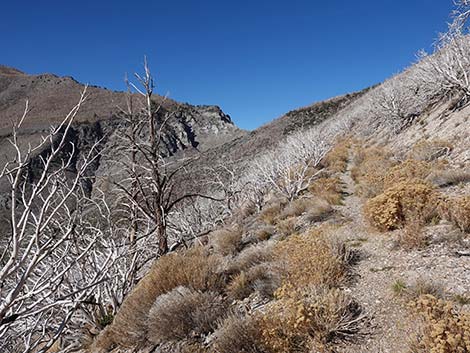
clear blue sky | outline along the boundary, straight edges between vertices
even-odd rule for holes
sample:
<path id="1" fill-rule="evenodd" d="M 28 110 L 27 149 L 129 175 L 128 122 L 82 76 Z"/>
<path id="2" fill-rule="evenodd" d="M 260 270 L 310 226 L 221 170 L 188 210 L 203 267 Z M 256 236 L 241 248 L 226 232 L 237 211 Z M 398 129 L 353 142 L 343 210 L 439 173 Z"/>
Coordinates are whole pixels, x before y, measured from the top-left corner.
<path id="1" fill-rule="evenodd" d="M 194 104 L 216 104 L 229 114 L 240 127 L 252 129 L 292 109 L 337 95 L 357 90 L 381 81 L 404 68 L 415 59 L 416 52 L 422 48 L 428 49 L 439 32 L 445 30 L 453 0 L 286 0 L 282 1 L 240 0 L 235 1 L 217 0 L 182 0 L 152 1 L 97 0 L 63 1 L 37 0 L 5 1 L 0 4 L 0 63 L 34 74 L 46 72 L 72 76 L 79 81 L 122 91 L 124 73 L 139 70 L 143 55 L 147 55 L 161 94 L 169 93 L 171 98 Z"/>

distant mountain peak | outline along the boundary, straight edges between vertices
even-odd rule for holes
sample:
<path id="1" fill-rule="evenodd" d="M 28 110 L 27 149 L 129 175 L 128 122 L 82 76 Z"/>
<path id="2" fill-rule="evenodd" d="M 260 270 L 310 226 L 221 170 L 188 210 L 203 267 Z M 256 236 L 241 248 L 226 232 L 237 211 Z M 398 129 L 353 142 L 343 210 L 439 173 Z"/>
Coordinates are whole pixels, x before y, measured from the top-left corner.
<path id="1" fill-rule="evenodd" d="M 15 68 L 3 65 L 0 64 L 0 75 L 7 76 L 11 76 L 26 75 L 25 73 Z"/>

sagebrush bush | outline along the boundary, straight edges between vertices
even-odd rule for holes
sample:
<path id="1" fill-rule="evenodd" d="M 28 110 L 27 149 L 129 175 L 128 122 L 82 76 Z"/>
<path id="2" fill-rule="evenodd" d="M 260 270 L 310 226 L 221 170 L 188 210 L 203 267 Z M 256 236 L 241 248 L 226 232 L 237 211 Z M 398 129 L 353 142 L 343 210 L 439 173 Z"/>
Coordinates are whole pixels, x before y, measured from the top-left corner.
<path id="1" fill-rule="evenodd" d="M 423 318 L 423 326 L 410 348 L 411 352 L 416 353 L 445 353 L 470 352 L 470 313 L 461 311 L 456 308 L 452 302 L 439 299 L 431 295 L 424 295 L 415 300 L 410 303 L 411 308 Z"/>
<path id="2" fill-rule="evenodd" d="M 184 286 L 194 290 L 207 291 L 222 291 L 226 284 L 226 279 L 221 270 L 222 260 L 221 256 L 209 254 L 206 248 L 200 247 L 195 247 L 185 252 L 168 254 L 158 259 L 148 272 L 124 301 L 112 324 L 107 327 L 106 334 L 96 340 L 95 346 L 100 349 L 105 349 L 114 343 L 124 347 L 130 347 L 142 341 L 145 333 L 147 315 L 155 300 L 160 295 L 166 293 L 179 286 Z"/>
<path id="3" fill-rule="evenodd" d="M 257 317 L 237 315 L 233 314 L 222 321 L 219 326 L 214 335 L 215 337 L 214 344 L 215 352 L 220 353 L 270 353 L 263 345 L 262 333 L 259 326 L 259 321 Z"/>
<path id="4" fill-rule="evenodd" d="M 262 227 L 256 230 L 255 234 L 256 238 L 260 241 L 265 241 L 270 239 L 275 233 L 275 227 L 270 225 L 265 225 L 267 226 L 262 226 Z"/>
<path id="5" fill-rule="evenodd" d="M 451 152 L 453 148 L 452 144 L 448 141 L 440 140 L 422 140 L 415 144 L 407 156 L 411 159 L 425 161 L 431 161 L 443 156 L 447 155 Z"/>
<path id="6" fill-rule="evenodd" d="M 225 256 L 228 255 L 232 255 L 238 252 L 242 249 L 242 244 L 243 230 L 239 227 L 231 227 L 229 228 L 225 228 L 215 231 L 210 234 L 210 242 L 216 252 L 221 254 Z"/>
<path id="7" fill-rule="evenodd" d="M 279 216 L 281 220 L 292 217 L 297 217 L 303 214 L 311 205 L 313 201 L 310 199 L 304 198 L 300 198 L 292 201 L 283 209 Z"/>
<path id="8" fill-rule="evenodd" d="M 386 231 L 401 228 L 409 222 L 418 218 L 424 223 L 437 216 L 437 207 L 440 201 L 440 196 L 431 185 L 419 180 L 407 180 L 394 185 L 381 194 L 367 201 L 364 208 L 364 212 L 365 216 L 371 224 L 379 230 Z"/>
<path id="9" fill-rule="evenodd" d="M 342 201 L 343 195 L 343 186 L 340 178 L 336 177 L 322 177 L 315 180 L 308 188 L 309 192 L 319 198 L 323 199 L 332 205 L 340 205 Z"/>
<path id="10" fill-rule="evenodd" d="M 287 286 L 298 287 L 310 285 L 319 285 L 338 286 L 346 280 L 349 263 L 351 258 L 350 253 L 346 246 L 341 242 L 332 238 L 327 228 L 321 228 L 309 232 L 305 235 L 294 235 L 278 243 L 274 251 L 275 257 L 280 261 L 285 264 L 285 269 L 283 283 Z"/>
<path id="11" fill-rule="evenodd" d="M 454 224 L 463 232 L 470 232 L 470 196 L 463 196 L 459 197 L 456 197 L 447 201 L 447 218 Z"/>
<path id="12" fill-rule="evenodd" d="M 291 235 L 295 233 L 296 231 L 296 227 L 298 219 L 297 217 L 290 217 L 282 220 L 277 223 L 276 228 L 278 232 L 282 237 L 286 237 Z"/>
<path id="13" fill-rule="evenodd" d="M 254 266 L 273 260 L 273 243 L 271 241 L 257 244 L 256 244 L 246 248 L 242 251 L 235 257 L 229 260 L 226 271 L 229 273 L 235 274 L 240 272 L 245 271 Z"/>
<path id="14" fill-rule="evenodd" d="M 314 219 L 323 220 L 326 216 L 332 212 L 332 208 L 329 203 L 324 200 L 320 198 L 301 198 L 293 201 L 288 205 L 285 208 L 281 213 L 279 218 L 282 220 L 293 217 L 298 217 L 305 213 L 309 215 L 309 218 Z"/>
<path id="15" fill-rule="evenodd" d="M 147 319 L 147 339 L 154 343 L 159 343 L 199 336 L 207 334 L 216 328 L 216 321 L 225 315 L 227 308 L 220 296 L 216 293 L 212 292 L 203 292 L 197 291 L 184 287 L 177 287 L 171 291 L 157 297 L 148 314 Z"/>
<path id="16" fill-rule="evenodd" d="M 259 215 L 259 219 L 265 223 L 269 225 L 275 225 L 279 219 L 279 217 L 284 207 L 286 206 L 287 202 L 286 202 L 278 200 L 271 202 L 264 207 L 261 211 Z"/>
<path id="17" fill-rule="evenodd" d="M 359 326 L 361 311 L 357 303 L 340 290 L 319 286 L 311 286 L 289 292 L 289 296 L 282 297 L 268 307 L 260 322 L 264 344 L 272 353 L 319 351 L 329 351 L 330 346 L 333 342 L 349 338 L 359 331 Z"/>
<path id="18" fill-rule="evenodd" d="M 239 273 L 234 277 L 227 287 L 227 292 L 228 296 L 234 299 L 239 300 L 246 298 L 252 293 L 256 291 L 262 296 L 268 298 L 272 297 L 280 284 L 280 277 L 278 271 L 272 264 L 266 263 L 257 265 Z"/>

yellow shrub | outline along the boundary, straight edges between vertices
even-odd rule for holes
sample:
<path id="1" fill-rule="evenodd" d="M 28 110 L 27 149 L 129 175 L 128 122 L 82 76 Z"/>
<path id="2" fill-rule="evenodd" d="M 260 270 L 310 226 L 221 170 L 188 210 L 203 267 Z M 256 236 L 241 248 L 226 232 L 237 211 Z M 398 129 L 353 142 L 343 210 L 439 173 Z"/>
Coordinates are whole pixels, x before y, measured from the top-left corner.
<path id="1" fill-rule="evenodd" d="M 448 217 L 451 222 L 455 224 L 458 228 L 464 232 L 470 232 L 470 196 L 463 196 L 452 199 L 448 202 Z"/>
<path id="2" fill-rule="evenodd" d="M 322 177 L 315 180 L 308 188 L 309 192 L 316 196 L 325 200 L 330 204 L 335 205 L 341 204 L 343 187 L 340 178 L 336 177 Z"/>
<path id="3" fill-rule="evenodd" d="M 296 290 L 288 297 L 284 297 L 270 305 L 260 322 L 264 343 L 269 352 L 278 353 L 291 352 L 330 351 L 332 341 L 348 337 L 358 331 L 358 324 L 360 320 L 360 310 L 357 304 L 340 290 L 314 286 Z"/>
<path id="4" fill-rule="evenodd" d="M 384 177 L 384 188 L 387 189 L 398 183 L 407 181 L 411 179 L 418 179 L 423 180 L 430 174 L 433 166 L 430 162 L 411 160 L 407 160 L 389 169 L 386 173 Z"/>
<path id="5" fill-rule="evenodd" d="M 421 333 L 411 347 L 413 352 L 445 353 L 470 352 L 470 313 L 459 311 L 455 308 L 452 302 L 439 299 L 431 295 L 423 295 L 409 305 L 424 319 L 424 326 Z"/>
<path id="6" fill-rule="evenodd" d="M 338 286 L 345 280 L 347 273 L 347 268 L 349 259 L 349 253 L 347 249 L 331 239 L 328 235 L 328 229 L 312 230 L 308 235 L 294 235 L 278 243 L 274 251 L 274 256 L 285 264 L 284 284 L 295 288 L 308 285 L 317 285 Z"/>
<path id="7" fill-rule="evenodd" d="M 364 208 L 364 213 L 369 222 L 374 226 L 380 230 L 385 231 L 401 228 L 412 219 L 415 221 L 418 219 L 426 222 L 436 214 L 436 207 L 439 200 L 439 194 L 434 190 L 432 186 L 419 180 L 411 180 L 398 183 L 388 189 L 383 193 L 367 201 Z"/>

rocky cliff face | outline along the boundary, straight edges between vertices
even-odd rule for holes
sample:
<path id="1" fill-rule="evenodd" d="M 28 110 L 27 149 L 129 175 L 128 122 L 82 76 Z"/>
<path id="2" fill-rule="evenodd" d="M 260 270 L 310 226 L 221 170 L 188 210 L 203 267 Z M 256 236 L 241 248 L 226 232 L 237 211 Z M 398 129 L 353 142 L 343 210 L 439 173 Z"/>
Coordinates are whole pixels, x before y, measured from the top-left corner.
<path id="1" fill-rule="evenodd" d="M 15 69 L 0 65 L 0 165 L 13 158 L 15 151 L 7 140 L 11 133 L 12 122 L 20 118 L 25 110 L 25 101 L 29 100 L 30 111 L 20 131 L 20 145 L 27 149 L 28 144 L 35 145 L 50 127 L 63 119 L 78 101 L 81 92 L 85 87 L 70 77 L 60 77 L 52 74 L 28 75 Z M 119 115 L 120 107 L 125 107 L 125 94 L 97 87 L 87 87 L 88 98 L 78 113 L 74 125 L 68 135 L 68 139 L 75 147 L 74 163 L 71 168 L 73 173 L 75 162 L 88 153 L 95 141 L 100 140 L 100 147 L 105 153 L 93 163 L 88 172 L 90 178 L 85 186 L 86 191 L 91 192 L 96 176 L 108 176 L 116 173 L 115 152 L 122 142 L 118 134 L 127 128 L 127 122 Z M 246 132 L 236 127 L 229 116 L 216 106 L 194 106 L 155 96 L 155 104 L 161 105 L 161 115 L 172 115 L 165 128 L 164 141 L 168 156 L 177 156 L 204 152 L 246 134 Z M 47 147 L 31 161 L 30 174 L 31 183 L 40 170 L 40 155 L 49 153 Z M 8 207 L 7 185 L 0 183 L 0 204 Z"/>

